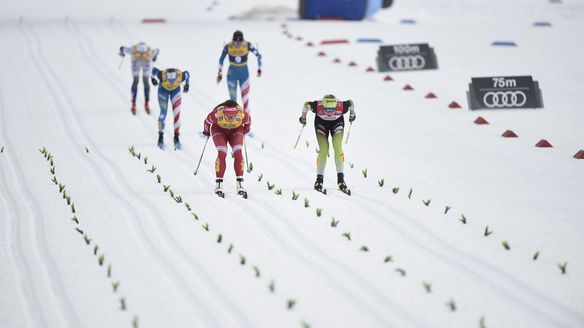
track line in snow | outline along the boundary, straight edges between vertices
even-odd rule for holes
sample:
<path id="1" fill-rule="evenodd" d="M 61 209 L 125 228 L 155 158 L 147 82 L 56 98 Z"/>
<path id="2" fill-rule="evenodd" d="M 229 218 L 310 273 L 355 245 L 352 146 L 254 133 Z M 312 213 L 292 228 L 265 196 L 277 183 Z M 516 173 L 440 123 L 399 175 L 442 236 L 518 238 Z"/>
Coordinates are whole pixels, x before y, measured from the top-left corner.
<path id="1" fill-rule="evenodd" d="M 186 201 L 186 198 L 183 198 L 180 194 L 175 192 L 176 191 L 171 191 L 172 189 L 170 184 L 167 186 L 165 186 L 164 190 L 165 194 L 167 192 L 166 187 L 169 187 L 168 191 L 170 195 L 170 196 L 175 202 L 180 203 L 177 200 L 180 196 L 181 202 Z M 202 221 L 192 210 L 192 209 L 185 206 L 185 207 L 191 216 L 196 216 L 196 220 L 200 222 L 201 221 Z M 142 164 L 141 157 L 142 156 L 136 155 L 135 151 L 133 151 L 131 151 L 132 156 L 138 159 Z M 208 222 L 203 225 L 203 226 L 207 225 L 207 228 L 203 228 L 208 231 Z M 246 258 L 243 254 L 240 254 L 241 257 Z M 187 161 L 181 158 L 180 159 L 186 162 Z M 220 232 L 219 233 L 220 235 L 224 235 Z M 138 154 L 143 154 L 140 152 L 138 152 Z M 148 165 L 145 162 L 144 165 Z M 189 163 L 188 163 L 184 165 L 189 165 Z M 218 242 L 212 242 L 215 244 Z M 228 252 L 229 255 L 232 252 Z M 131 147 L 132 150 L 135 148 Z M 161 177 L 162 181 L 163 177 Z M 189 167 L 191 166 L 186 166 Z"/>
<path id="2" fill-rule="evenodd" d="M 394 231 L 398 231 L 405 236 L 409 236 L 414 245 L 423 251 L 444 262 L 460 271 L 466 272 L 468 276 L 474 276 L 477 282 L 487 282 L 490 289 L 496 291 L 502 296 L 529 311 L 533 315 L 548 321 L 555 326 L 564 326 L 568 327 L 578 322 L 584 322 L 584 316 L 553 301 L 543 294 L 532 289 L 525 285 L 521 281 L 505 272 L 452 246 L 446 242 L 438 238 L 426 228 L 390 205 L 382 204 L 373 198 L 365 196 L 355 195 L 353 201 L 362 204 L 361 208 L 370 213 L 372 217 Z M 393 218 L 397 218 L 405 224 L 399 224 L 394 220 L 387 220 L 388 210 Z M 550 309 L 554 312 L 555 316 L 549 316 Z M 464 262 L 457 259 L 464 258 Z M 384 210 L 375 210 L 374 208 L 382 209 Z"/>
<path id="3" fill-rule="evenodd" d="M 71 206 L 70 209 L 74 217 L 76 225 L 74 230 L 81 235 L 87 246 L 91 247 L 92 241 L 94 245 L 93 255 L 97 257 L 99 266 L 104 266 L 104 258 L 105 254 L 103 252 L 98 255 L 99 246 L 95 242 L 95 240 L 91 239 L 89 233 L 87 233 L 87 228 L 81 229 L 79 227 L 80 223 L 77 217 L 74 202 L 70 201 L 70 198 L 65 197 L 72 197 L 71 193 L 67 196 L 66 191 L 65 184 L 61 185 L 56 175 L 53 173 L 53 182 L 58 189 L 63 188 L 62 195 L 63 195 L 62 199 L 66 200 L 67 206 Z M 113 289 L 113 293 L 117 296 L 121 296 L 118 300 L 120 303 L 121 310 L 126 311 L 128 306 L 126 302 L 126 298 L 118 292 L 118 288 L 120 281 L 118 280 L 114 282 L 111 273 L 111 261 L 108 266 L 107 275 L 110 280 L 108 282 L 112 283 Z M 41 153 L 50 164 L 50 168 L 54 169 L 55 167 L 52 155 L 46 148 L 43 148 Z M 138 316 L 134 315 L 133 324 L 136 328 L 138 320 Z"/>
<path id="4" fill-rule="evenodd" d="M 16 158 L 12 159 L 12 155 L 6 154 L 6 168 L 10 168 L 10 175 L 2 169 L 4 193 L 15 207 L 16 220 L 7 219 L 10 225 L 9 235 L 14 231 L 14 250 L 13 259 L 16 264 L 21 291 L 28 303 L 27 309 L 34 326 L 47 327 L 55 323 L 72 327 L 80 327 L 80 321 L 76 314 L 72 311 L 73 307 L 66 292 L 55 261 L 49 253 L 44 224 L 46 220 L 26 182 L 24 170 Z M 8 128 L 6 124 L 4 96 L 0 90 L 0 120 L 3 124 L 2 137 L 11 149 L 12 142 L 7 134 Z M 9 179 L 13 180 L 15 188 L 11 188 L 8 184 Z M 14 193 L 18 194 L 22 201 L 17 202 Z M 13 240 L 12 235 L 7 240 Z M 17 204 L 26 204 L 25 206 Z"/>
<path id="5" fill-rule="evenodd" d="M 542 309 L 553 308 L 558 313 L 558 317 L 570 317 L 574 320 L 584 320 L 584 317 L 561 305 L 556 303 L 543 294 L 535 291 L 525 285 L 520 281 L 501 270 L 482 260 L 459 250 L 449 244 L 443 240 L 438 238 L 427 229 L 410 218 L 405 214 L 401 213 L 401 217 L 402 221 L 411 225 L 416 225 L 420 231 L 412 232 L 406 232 L 400 227 L 392 223 L 393 221 L 387 220 L 392 226 L 391 231 L 398 231 L 409 240 L 421 248 L 435 257 L 447 262 L 450 266 L 472 271 L 474 276 L 478 277 L 477 282 L 488 281 L 479 273 L 484 271 L 471 270 L 473 266 L 466 265 L 464 261 L 455 260 L 455 257 L 441 256 L 437 256 L 433 248 L 425 246 L 426 243 L 417 241 L 419 238 L 413 236 L 424 236 L 428 244 L 438 243 L 443 248 L 449 250 L 442 253 L 449 254 L 453 252 L 462 254 L 456 258 L 464 258 L 468 261 L 487 269 L 496 277 L 492 279 L 490 285 L 495 285 L 496 280 L 504 278 L 510 286 L 516 287 L 498 290 L 504 294 L 510 293 L 509 290 L 516 290 L 518 294 L 526 294 L 530 297 L 521 297 L 510 294 L 511 298 L 515 302 L 532 301 L 535 299 L 541 299 L 545 305 L 541 305 L 541 309 L 533 309 L 533 305 L 527 304 L 523 304 L 539 315 L 546 312 Z M 362 198 L 360 203 L 365 205 L 360 207 L 371 213 L 373 217 L 383 218 L 381 212 L 372 212 L 370 208 L 382 206 L 386 208 L 390 208 L 394 211 L 399 211 L 389 205 L 382 204 L 378 201 L 369 197 L 357 195 L 350 196 L 355 202 Z M 346 195 L 338 195 L 344 199 Z M 367 205 L 362 201 L 366 199 Z M 297 172 L 302 172 L 302 170 L 297 170 Z"/>
<path id="6" fill-rule="evenodd" d="M 334 279 L 338 289 L 343 291 L 348 298 L 355 300 L 363 312 L 367 312 L 377 318 L 382 325 L 382 321 L 388 309 L 402 319 L 404 323 L 414 326 L 425 326 L 422 322 L 412 314 L 396 302 L 388 298 L 382 294 L 373 286 L 364 280 L 355 272 L 346 265 L 332 259 L 321 251 L 311 240 L 306 239 L 298 229 L 287 220 L 274 220 L 270 218 L 279 217 L 279 213 L 268 203 L 253 198 L 249 201 L 270 214 L 268 215 L 262 215 L 252 206 L 242 202 L 242 207 L 246 207 L 251 217 L 262 218 L 262 229 L 274 236 L 288 236 L 278 238 L 278 242 L 285 253 L 294 256 L 312 268 L 318 268 L 322 272 L 326 272 L 329 279 Z M 297 249 L 304 249 L 304 253 L 314 254 L 318 254 L 318 260 L 312 260 Z M 346 277 L 339 280 L 330 273 L 335 271 L 340 272 Z M 365 300 L 357 294 L 366 290 L 368 299 Z M 295 245 L 292 245 L 285 242 L 286 239 L 291 239 Z M 273 227 L 275 222 L 279 223 L 280 227 Z M 326 265 L 319 265 L 324 262 Z"/>
<path id="7" fill-rule="evenodd" d="M 176 242 L 163 224 L 161 229 L 150 229 L 156 236 L 155 240 L 162 244 L 164 249 L 168 249 L 170 243 L 176 251 L 162 253 L 159 247 L 155 245 L 146 228 L 141 223 L 143 217 L 149 217 L 151 226 L 156 222 L 162 222 L 162 215 L 154 206 L 131 189 L 121 174 L 107 157 L 103 156 L 99 150 L 89 138 L 82 128 L 83 124 L 77 112 L 73 110 L 73 105 L 60 80 L 42 54 L 39 48 L 35 47 L 36 56 L 31 56 L 38 70 L 41 74 L 59 110 L 58 116 L 71 124 L 64 124 L 72 128 L 66 130 L 72 140 L 81 140 L 93 150 L 95 161 L 89 161 L 81 155 L 83 159 L 101 179 L 98 180 L 101 188 L 109 191 L 115 196 L 114 200 L 126 210 L 127 216 L 134 219 L 129 221 L 133 227 L 133 231 L 149 254 L 154 254 L 157 263 L 163 263 L 168 273 L 172 274 L 175 278 L 171 280 L 177 291 L 190 301 L 194 305 L 193 308 L 205 310 L 198 313 L 204 322 L 210 323 L 214 326 L 220 326 L 221 320 L 210 309 L 207 303 L 200 300 L 199 295 L 213 295 L 221 298 L 222 309 L 227 305 L 232 307 L 232 315 L 238 316 L 238 323 L 251 327 L 248 320 L 237 310 L 233 308 L 233 304 L 212 281 L 210 277 L 199 266 L 187 264 L 184 250 L 177 246 Z M 37 45 L 41 43 L 30 27 L 23 27 L 27 42 Z M 195 276 L 210 283 L 204 285 L 198 280 L 187 279 L 182 272 L 196 272 Z M 195 281 L 200 289 L 215 289 L 212 293 L 198 293 L 193 290 Z M 145 215 L 140 215 L 135 208 L 146 209 Z M 58 87 L 58 92 L 51 85 L 49 75 Z M 110 178 L 101 172 L 100 167 L 107 170 Z M 180 263 L 181 270 L 174 266 L 175 263 Z M 58 93 L 64 98 L 62 102 L 57 96 Z M 46 65 L 42 65 L 38 62 L 39 58 Z M 27 35 L 31 35 L 32 43 Z M 30 43 L 28 48 L 33 48 Z M 100 162 L 99 166 L 94 162 Z M 164 234 L 165 240 L 160 234 Z M 133 207 L 128 204 L 137 205 Z"/>
<path id="8" fill-rule="evenodd" d="M 274 228 L 265 222 L 272 222 L 272 217 L 278 217 L 278 213 L 273 210 L 270 205 L 264 202 L 256 201 L 256 204 L 264 210 L 262 211 L 272 213 L 266 216 L 244 202 L 238 202 L 236 205 L 241 208 L 245 208 L 247 213 L 252 213 L 256 215 L 249 214 L 252 217 L 263 217 L 261 229 L 267 232 L 267 235 L 287 235 L 295 241 L 296 247 L 292 246 L 281 238 L 276 239 L 280 247 L 285 254 L 294 255 L 297 260 L 313 268 L 317 268 L 327 276 L 334 280 L 337 290 L 341 291 L 346 295 L 345 299 L 356 300 L 360 300 L 354 302 L 354 306 L 361 308 L 362 311 L 370 313 L 378 322 L 381 325 L 387 324 L 385 314 L 387 309 L 387 305 L 396 310 L 401 318 L 416 326 L 424 326 L 416 317 L 410 314 L 398 304 L 388 299 L 379 293 L 375 288 L 364 281 L 354 272 L 345 265 L 331 259 L 323 253 L 315 246 L 311 246 L 309 254 L 319 254 L 319 261 L 313 260 L 297 251 L 297 249 L 307 245 L 312 245 L 312 243 L 305 239 L 297 229 L 292 225 L 288 223 L 287 229 L 279 228 Z M 342 271 L 345 278 L 350 277 L 350 279 L 345 279 L 337 280 L 332 273 L 324 266 L 319 264 L 325 261 L 329 267 L 333 267 L 337 269 L 336 271 Z M 362 301 L 362 297 L 357 296 L 362 289 L 368 290 L 368 296 L 375 298 L 375 300 L 369 300 L 369 306 L 363 306 L 368 301 Z M 349 281 L 358 283 L 353 283 L 350 289 L 346 287 Z M 188 162 L 181 158 L 185 166 L 190 167 Z M 380 303 L 386 305 L 380 307 Z M 374 311 L 372 308 L 378 308 Z"/>
<path id="9" fill-rule="evenodd" d="M 545 315 L 545 311 L 541 309 L 554 308 L 560 318 L 570 317 L 575 323 L 579 319 L 584 321 L 584 317 L 561 305 L 556 303 L 543 294 L 536 292 L 531 292 L 530 288 L 524 285 L 520 281 L 497 268 L 480 259 L 459 250 L 433 235 L 429 230 L 416 223 L 411 223 L 415 220 L 406 219 L 406 215 L 402 213 L 402 221 L 412 224 L 416 224 L 425 233 L 420 235 L 419 231 L 407 233 L 402 229 L 398 229 L 409 241 L 413 243 L 424 251 L 438 258 L 452 267 L 456 267 L 459 271 L 462 269 L 481 279 L 476 279 L 477 283 L 484 285 L 482 281 L 484 279 L 480 272 L 474 270 L 462 261 L 457 260 L 453 257 L 438 256 L 433 249 L 426 246 L 424 242 L 418 242 L 419 236 L 425 235 L 429 244 L 438 243 L 440 246 L 464 255 L 458 257 L 463 257 L 469 261 L 488 269 L 496 278 L 491 279 L 490 285 L 493 285 L 499 279 L 503 279 L 514 288 L 500 289 L 499 292 L 502 293 L 525 307 L 537 315 Z M 519 294 L 528 295 L 525 301 L 532 301 L 535 299 L 541 299 L 543 303 L 540 309 L 534 308 L 534 305 L 521 303 L 524 298 L 520 296 L 509 294 L 511 289 L 513 289 Z M 371 206 L 381 206 L 377 200 L 369 199 L 368 204 L 359 208 L 370 210 Z M 299 165 L 297 164 L 287 166 L 295 170 L 296 172 L 309 178 L 306 172 L 294 166 Z M 354 196 L 350 196 L 354 201 L 365 196 Z M 282 157 L 276 157 L 270 156 L 277 161 L 283 161 Z M 548 317 L 547 320 L 558 320 L 558 318 L 554 318 Z M 373 213 L 375 216 L 379 217 L 380 213 Z M 396 230 L 398 226 L 393 226 L 392 230 Z M 554 322 L 554 324 L 562 324 L 559 322 Z M 291 161 L 286 162 L 291 164 Z"/>

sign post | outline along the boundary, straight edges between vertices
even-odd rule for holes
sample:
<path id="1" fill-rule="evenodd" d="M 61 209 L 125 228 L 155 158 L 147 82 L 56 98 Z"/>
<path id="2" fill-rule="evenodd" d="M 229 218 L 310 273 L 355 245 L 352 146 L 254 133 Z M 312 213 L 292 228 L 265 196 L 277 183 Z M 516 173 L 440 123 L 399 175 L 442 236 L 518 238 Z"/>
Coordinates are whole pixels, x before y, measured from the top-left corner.
<path id="1" fill-rule="evenodd" d="M 541 92 L 538 82 L 533 80 L 532 76 L 499 76 L 495 77 L 486 77 L 472 78 L 467 95 L 470 110 L 481 109 L 518 108 L 539 108 L 543 107 L 543 101 Z"/>

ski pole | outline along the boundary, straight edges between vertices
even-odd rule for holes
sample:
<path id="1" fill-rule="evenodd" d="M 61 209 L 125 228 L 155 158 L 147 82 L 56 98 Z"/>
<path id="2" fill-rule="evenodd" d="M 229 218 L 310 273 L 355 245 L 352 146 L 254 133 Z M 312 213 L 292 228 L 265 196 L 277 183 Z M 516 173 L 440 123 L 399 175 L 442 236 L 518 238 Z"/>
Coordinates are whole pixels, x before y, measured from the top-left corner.
<path id="1" fill-rule="evenodd" d="M 252 169 L 252 168 L 249 163 L 248 159 L 247 150 L 245 139 L 245 134 L 244 136 L 244 140 L 243 142 L 244 146 L 245 160 L 247 168 L 247 173 L 251 173 Z"/>
<path id="2" fill-rule="evenodd" d="M 352 122 L 350 122 L 349 128 L 347 133 L 347 137 L 345 141 L 345 144 L 347 144 L 349 139 L 351 129 L 352 125 Z"/>
<path id="3" fill-rule="evenodd" d="M 305 124 L 303 124 L 299 133 L 299 135 L 294 146 L 293 147 L 294 150 L 296 148 L 302 133 L 305 126 Z"/>
<path id="4" fill-rule="evenodd" d="M 197 175 L 199 167 L 201 163 L 202 158 L 206 148 L 206 146 L 210 137 L 211 136 L 207 136 L 203 149 L 201 153 L 201 155 L 196 168 L 194 172 L 192 173 L 195 175 Z"/>
<path id="5" fill-rule="evenodd" d="M 118 64 L 118 69 L 120 69 L 123 62 L 125 58 L 125 56 L 122 56 L 122 58 L 119 65 Z"/>

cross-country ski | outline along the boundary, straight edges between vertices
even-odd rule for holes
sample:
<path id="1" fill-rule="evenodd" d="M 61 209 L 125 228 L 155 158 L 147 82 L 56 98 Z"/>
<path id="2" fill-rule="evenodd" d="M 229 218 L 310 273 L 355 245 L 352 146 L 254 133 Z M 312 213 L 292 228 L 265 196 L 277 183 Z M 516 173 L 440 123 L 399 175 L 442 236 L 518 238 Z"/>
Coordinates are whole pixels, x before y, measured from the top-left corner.
<path id="1" fill-rule="evenodd" d="M 142 1 L 0 0 L 1 60 L 0 87 L 0 328 L 73 327 L 93 328 L 204 327 L 230 328 L 415 327 L 535 328 L 584 326 L 584 91 L 583 40 L 584 0 L 276 0 Z"/>

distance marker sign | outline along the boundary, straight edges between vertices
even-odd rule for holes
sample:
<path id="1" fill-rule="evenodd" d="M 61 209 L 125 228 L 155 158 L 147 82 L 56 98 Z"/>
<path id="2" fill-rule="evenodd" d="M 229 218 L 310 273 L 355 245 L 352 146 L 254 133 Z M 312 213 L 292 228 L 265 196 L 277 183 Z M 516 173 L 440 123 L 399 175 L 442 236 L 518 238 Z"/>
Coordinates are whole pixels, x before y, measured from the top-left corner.
<path id="1" fill-rule="evenodd" d="M 533 80 L 532 76 L 500 76 L 496 77 L 486 77 L 472 78 L 467 95 L 470 110 L 479 109 L 525 108 L 539 108 L 543 107 L 543 103 L 541 91 L 538 82 Z"/>

